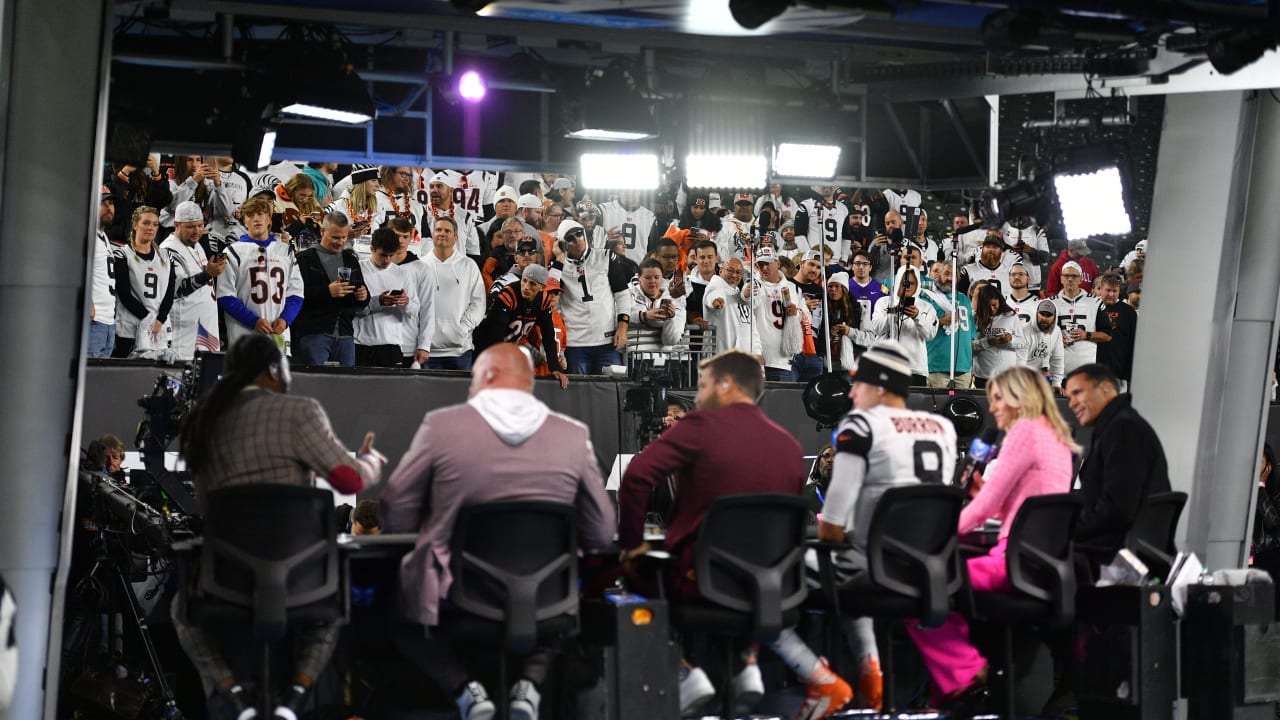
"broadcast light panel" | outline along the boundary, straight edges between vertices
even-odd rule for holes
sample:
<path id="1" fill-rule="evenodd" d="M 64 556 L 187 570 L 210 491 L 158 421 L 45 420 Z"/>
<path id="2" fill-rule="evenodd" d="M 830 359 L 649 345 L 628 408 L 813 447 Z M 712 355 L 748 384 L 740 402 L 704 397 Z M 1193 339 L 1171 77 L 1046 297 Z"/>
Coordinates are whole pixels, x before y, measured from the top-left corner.
<path id="1" fill-rule="evenodd" d="M 835 176 L 841 151 L 840 146 L 791 143 L 782 143 L 777 146 L 774 157 L 773 170 L 774 174 L 780 176 L 815 179 L 829 179 Z"/>
<path id="2" fill-rule="evenodd" d="M 660 176 L 658 157 L 652 154 L 583 154 L 581 158 L 581 179 L 580 186 L 599 189 L 636 190 L 654 190 L 659 186 Z"/>
<path id="3" fill-rule="evenodd" d="M 685 162 L 686 182 L 690 188 L 714 188 L 718 189 L 745 188 L 756 189 L 767 185 L 767 158 L 763 156 L 688 155 Z"/>
<path id="4" fill-rule="evenodd" d="M 1119 169 L 1115 167 L 1109 167 L 1088 174 L 1056 175 L 1054 181 L 1065 229 L 1069 240 L 1083 239 L 1098 235 L 1123 235 L 1131 232 L 1131 222 L 1123 202 L 1123 186 Z"/>

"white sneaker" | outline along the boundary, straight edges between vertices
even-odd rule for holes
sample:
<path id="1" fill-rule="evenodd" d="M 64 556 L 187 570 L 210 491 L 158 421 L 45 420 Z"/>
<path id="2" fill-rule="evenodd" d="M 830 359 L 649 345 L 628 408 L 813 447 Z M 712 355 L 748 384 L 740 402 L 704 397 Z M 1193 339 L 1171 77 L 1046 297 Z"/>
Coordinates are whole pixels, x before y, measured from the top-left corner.
<path id="1" fill-rule="evenodd" d="M 703 670 L 695 667 L 689 670 L 688 674 L 680 680 L 679 687 L 680 711 L 682 717 L 693 715 L 715 697 L 715 690 L 709 679 Z"/>
<path id="2" fill-rule="evenodd" d="M 522 679 L 513 686 L 510 693 L 510 703 L 509 708 L 510 720 L 538 720 L 540 699 L 540 694 L 532 682 L 526 679 Z"/>
<path id="3" fill-rule="evenodd" d="M 735 712 L 740 715 L 748 715 L 752 713 L 763 697 L 764 687 L 761 672 L 757 664 L 748 664 L 734 677 L 733 682 Z"/>
<path id="4" fill-rule="evenodd" d="M 470 681 L 455 699 L 459 709 L 459 714 L 462 720 L 493 720 L 496 713 L 495 705 L 490 699 L 484 687 L 476 681 Z"/>

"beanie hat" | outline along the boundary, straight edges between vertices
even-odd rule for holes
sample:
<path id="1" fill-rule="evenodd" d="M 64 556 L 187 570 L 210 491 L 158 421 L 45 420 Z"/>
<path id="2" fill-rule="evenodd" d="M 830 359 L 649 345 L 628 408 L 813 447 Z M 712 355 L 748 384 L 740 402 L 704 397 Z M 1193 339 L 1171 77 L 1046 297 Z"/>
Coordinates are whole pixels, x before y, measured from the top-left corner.
<path id="1" fill-rule="evenodd" d="M 893 341 L 883 341 L 871 347 L 861 356 L 853 373 L 853 381 L 881 387 L 890 392 L 905 397 L 909 394 L 911 376 L 910 359 L 901 345 Z"/>

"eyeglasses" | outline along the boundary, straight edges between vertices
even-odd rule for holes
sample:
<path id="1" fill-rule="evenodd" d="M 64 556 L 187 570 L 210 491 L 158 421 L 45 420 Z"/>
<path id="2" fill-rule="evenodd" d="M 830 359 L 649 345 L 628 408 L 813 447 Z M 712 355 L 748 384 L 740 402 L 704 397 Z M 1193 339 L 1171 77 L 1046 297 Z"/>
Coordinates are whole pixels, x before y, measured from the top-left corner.
<path id="1" fill-rule="evenodd" d="M 871 266 L 871 263 L 866 261 L 857 261 L 852 263 L 853 266 L 858 267 L 867 267 Z"/>
<path id="2" fill-rule="evenodd" d="M 564 213 L 549 213 L 545 216 L 549 219 L 559 219 L 564 217 Z"/>
<path id="3" fill-rule="evenodd" d="M 411 171 L 397 171 L 395 174 L 396 176 L 408 178 L 413 176 Z"/>
<path id="4" fill-rule="evenodd" d="M 1073 274 L 1063 273 L 1059 276 L 1063 279 L 1079 279 L 1083 276 L 1079 274 Z"/>

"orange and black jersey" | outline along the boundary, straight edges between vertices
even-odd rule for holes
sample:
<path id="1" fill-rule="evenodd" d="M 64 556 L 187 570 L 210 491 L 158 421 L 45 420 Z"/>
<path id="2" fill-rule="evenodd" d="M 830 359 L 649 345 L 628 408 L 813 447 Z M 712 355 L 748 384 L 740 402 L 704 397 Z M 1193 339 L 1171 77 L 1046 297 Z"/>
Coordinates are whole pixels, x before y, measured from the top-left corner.
<path id="1" fill-rule="evenodd" d="M 544 293 L 539 293 L 530 301 L 525 301 L 520 292 L 520 287 L 518 283 L 506 286 L 490 297 L 490 305 L 485 317 L 472 333 L 476 356 L 491 345 L 501 342 L 520 343 L 536 326 L 540 331 L 544 351 L 550 359 L 558 356 L 558 351 L 552 314 L 553 304 Z"/>

